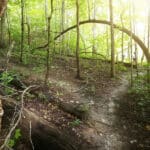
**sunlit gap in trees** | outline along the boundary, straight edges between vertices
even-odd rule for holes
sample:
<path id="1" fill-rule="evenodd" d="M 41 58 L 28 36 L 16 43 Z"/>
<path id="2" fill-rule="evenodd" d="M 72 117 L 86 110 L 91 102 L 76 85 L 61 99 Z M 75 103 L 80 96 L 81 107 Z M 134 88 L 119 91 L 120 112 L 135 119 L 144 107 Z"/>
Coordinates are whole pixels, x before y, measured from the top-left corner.
<path id="1" fill-rule="evenodd" d="M 147 43 L 148 39 L 148 12 L 150 8 L 150 0 L 113 0 L 114 16 L 114 24 L 116 24 L 121 26 L 121 13 L 124 26 L 126 28 L 130 30 L 134 33 L 142 40 L 144 44 L 148 47 Z M 96 18 L 95 19 L 109 20 L 109 11 L 108 7 L 109 3 L 106 2 L 106 4 L 100 3 L 102 4 L 97 4 L 95 8 L 96 9 L 96 13 L 95 17 L 93 17 L 91 16 L 92 19 Z M 94 27 L 93 32 L 96 38 L 99 35 L 101 35 L 106 38 L 109 28 L 108 29 L 106 25 L 95 24 Z M 120 38 L 121 40 L 121 33 L 119 30 L 120 34 L 115 34 L 115 38 L 116 48 L 115 46 L 117 56 L 120 61 L 121 59 L 121 41 L 119 46 L 118 44 L 118 40 Z M 124 42 L 124 55 L 126 59 L 124 60 L 128 61 L 129 54 L 129 51 L 127 50 L 130 43 L 131 42 L 130 37 L 126 36 Z M 138 55 L 138 59 L 140 62 L 143 55 L 143 53 L 140 47 L 137 44 Z M 135 54 L 134 48 L 135 50 L 135 46 L 134 41 L 132 41 L 133 54 L 133 58 Z M 99 51 L 101 52 L 102 47 L 99 47 L 100 50 Z M 131 19 L 131 23 L 130 25 L 130 21 Z M 145 61 L 146 61 L 145 57 L 144 60 Z M 107 5 L 107 7 L 104 6 Z M 107 12 L 107 16 L 106 14 Z"/>
<path id="2" fill-rule="evenodd" d="M 140 39 L 144 43 L 147 48 L 148 46 L 148 10 L 150 7 L 150 0 L 113 0 L 113 8 L 114 24 L 118 25 L 118 26 L 122 27 L 121 18 L 122 14 L 122 20 L 124 28 L 130 30 L 137 35 Z M 80 26 L 80 51 L 83 56 L 91 57 L 105 56 L 110 59 L 111 46 L 110 45 L 111 40 L 110 35 L 110 26 L 98 23 L 98 24 L 89 23 Z M 65 0 L 65 8 L 64 13 L 62 18 L 62 8 L 61 4 L 62 0 L 55 0 L 54 3 L 54 14 L 52 18 L 51 29 L 55 35 L 51 36 L 55 36 L 62 30 L 64 30 L 76 24 L 76 14 L 75 1 L 69 0 Z M 31 32 L 35 33 L 40 32 L 46 27 L 45 14 L 49 16 L 51 11 L 50 4 L 50 0 L 47 0 L 47 4 L 45 7 L 45 0 L 41 2 L 40 0 L 36 0 L 32 1 L 26 0 L 27 15 L 31 24 Z M 104 20 L 109 21 L 110 18 L 109 13 L 109 0 L 86 0 L 80 0 L 80 21 L 84 21 L 89 19 Z M 14 0 L 9 2 L 7 9 L 8 9 L 8 16 L 10 16 L 11 23 L 10 26 L 13 31 L 16 31 L 16 24 L 20 29 L 20 6 L 19 1 Z M 63 41 L 68 47 L 68 49 L 73 49 L 74 52 L 76 48 L 76 41 L 75 43 L 76 35 L 76 30 L 74 27 L 74 30 L 70 30 L 64 34 L 64 36 L 58 39 L 58 44 L 55 49 L 60 49 L 58 45 L 61 45 L 60 41 Z M 121 60 L 122 46 L 122 32 L 115 28 L 115 46 L 116 54 L 119 60 Z M 124 37 L 123 41 L 124 45 L 124 55 L 126 56 L 125 61 L 129 61 L 129 56 L 127 53 L 131 50 L 128 50 L 129 45 L 131 40 L 130 36 L 129 36 L 124 33 Z M 138 52 L 139 62 L 144 53 L 139 46 L 137 46 Z M 98 55 L 93 55 L 92 53 L 95 48 Z M 132 28 L 131 30 L 130 23 L 130 19 L 132 23 Z M 133 50 L 135 45 L 133 40 Z M 16 32 L 11 34 L 15 36 Z M 130 6 L 131 8 L 131 17 L 130 14 Z M 34 40 L 33 38 L 33 42 L 38 43 Z M 90 2 L 88 7 L 88 1 Z M 46 8 L 47 12 L 44 12 Z M 61 26 L 63 21 L 63 27 Z M 43 41 L 45 40 L 43 36 Z M 133 54 L 134 56 L 134 49 Z M 41 37 L 40 40 L 41 43 Z"/>

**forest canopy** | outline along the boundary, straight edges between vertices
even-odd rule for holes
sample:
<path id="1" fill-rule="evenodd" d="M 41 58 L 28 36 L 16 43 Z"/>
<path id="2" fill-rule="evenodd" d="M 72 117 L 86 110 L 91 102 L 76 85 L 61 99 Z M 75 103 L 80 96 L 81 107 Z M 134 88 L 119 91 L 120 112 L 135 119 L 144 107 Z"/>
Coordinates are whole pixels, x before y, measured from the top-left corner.
<path id="1" fill-rule="evenodd" d="M 142 41 L 146 48 L 148 47 L 148 36 L 146 31 L 148 30 L 149 3 L 149 0 L 140 0 L 136 1 L 132 0 L 113 0 L 114 11 L 114 15 L 113 22 L 118 26 L 123 27 L 134 33 Z M 46 44 L 45 37 L 46 35 L 41 37 L 38 45 L 37 37 L 33 37 L 38 33 L 41 34 L 45 34 L 44 31 L 47 27 L 47 21 L 46 17 L 50 15 L 51 4 L 49 0 L 38 1 L 40 0 L 33 1 L 35 0 L 29 1 L 27 0 L 23 2 L 24 4 L 24 18 L 25 32 L 27 33 L 28 31 L 26 24 L 30 25 L 30 33 L 33 38 L 32 38 L 31 42 L 35 47 L 41 44 Z M 107 50 L 110 44 L 110 40 L 105 40 L 110 37 L 109 31 L 109 27 L 104 24 L 96 24 L 85 24 L 80 27 L 80 49 L 82 49 L 82 52 L 85 51 L 90 55 L 90 51 L 92 53 L 93 49 L 96 49 L 96 52 L 109 57 L 108 50 Z M 51 24 L 51 38 L 57 36 L 59 32 L 60 32 L 76 24 L 76 18 L 74 17 L 76 12 L 75 5 L 75 1 L 70 0 L 66 1 L 56 0 L 58 1 L 53 1 L 54 10 L 52 19 Z M 104 20 L 109 21 L 109 1 L 95 0 L 91 1 L 87 0 L 82 0 L 79 5 L 80 7 L 80 21 L 91 20 L 91 19 L 100 20 Z M 21 17 L 21 13 L 20 9 L 21 5 L 21 1 L 17 0 L 10 0 L 7 7 L 7 11 L 9 23 L 9 27 L 11 32 L 11 39 L 17 39 L 21 32 L 20 25 Z M 56 42 L 56 52 L 58 52 L 58 49 L 63 49 L 64 45 L 67 48 L 65 53 L 74 53 L 76 45 L 75 39 L 74 37 L 76 36 L 74 30 L 71 30 L 64 35 L 63 38 L 61 36 Z M 122 43 L 121 39 L 122 33 L 116 30 L 115 31 L 115 49 L 118 56 L 121 61 L 121 47 Z M 124 58 L 128 62 L 127 52 L 127 48 L 130 41 L 130 37 L 125 34 L 124 37 Z M 139 58 L 137 59 L 141 59 L 142 55 L 141 47 L 138 47 Z M 60 48 L 57 43 L 62 43 Z M 28 37 L 26 33 L 25 36 L 25 40 Z M 146 51 L 147 58 L 150 59 L 147 53 Z M 69 51 L 70 47 L 71 48 L 70 52 Z"/>

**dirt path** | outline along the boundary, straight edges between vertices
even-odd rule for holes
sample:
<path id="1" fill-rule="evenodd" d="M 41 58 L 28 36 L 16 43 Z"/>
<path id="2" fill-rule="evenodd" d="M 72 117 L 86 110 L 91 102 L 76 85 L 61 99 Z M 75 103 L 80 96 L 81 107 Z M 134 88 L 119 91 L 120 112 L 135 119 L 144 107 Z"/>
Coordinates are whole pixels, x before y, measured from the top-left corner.
<path id="1" fill-rule="evenodd" d="M 111 88 L 109 91 L 109 93 L 102 95 L 102 97 L 98 99 L 96 99 L 95 105 L 92 109 L 91 113 L 91 117 L 94 122 L 94 125 L 96 129 L 104 135 L 105 147 L 104 149 L 109 150 L 118 150 L 127 149 L 125 141 L 122 141 L 124 135 L 120 135 L 120 132 L 117 131 L 121 130 L 117 127 L 117 124 L 119 124 L 117 117 L 117 111 L 119 106 L 118 101 L 124 100 L 123 99 L 123 98 L 127 91 L 129 83 L 128 82 L 125 75 L 124 74 L 121 78 L 120 84 L 119 85 L 115 87 L 111 87 Z"/>
<path id="2" fill-rule="evenodd" d="M 106 92 L 100 94 L 86 95 L 86 88 L 88 88 L 88 85 L 84 84 L 85 85 L 80 84 L 74 80 L 68 78 L 63 76 L 56 72 L 56 75 L 51 75 L 49 79 L 49 82 L 57 87 L 61 88 L 62 96 L 59 90 L 59 92 L 58 98 L 59 97 L 67 101 L 70 103 L 87 103 L 90 105 L 91 109 L 89 115 L 90 120 L 85 123 L 90 127 L 82 129 L 81 133 L 84 139 L 89 142 L 89 147 L 86 147 L 87 150 L 127 150 L 129 149 L 124 137 L 124 135 L 120 134 L 120 128 L 118 128 L 119 121 L 117 117 L 117 111 L 120 106 L 119 106 L 118 102 L 123 100 L 123 98 L 127 91 L 128 87 L 129 84 L 127 79 L 127 75 L 122 75 L 120 80 L 119 81 L 116 86 L 110 85 L 111 86 L 106 89 Z M 27 74 L 30 75 L 30 80 L 33 79 L 41 79 L 43 78 L 43 74 L 39 74 L 37 75 L 33 72 L 25 67 L 14 67 L 13 70 L 18 70 Z"/>
<path id="3" fill-rule="evenodd" d="M 124 95 L 127 93 L 129 85 L 127 78 L 127 75 L 122 75 L 120 80 L 117 86 L 111 87 L 109 87 L 108 91 L 99 97 L 95 95 L 93 96 L 86 96 L 82 93 L 84 93 L 84 88 L 82 87 L 77 86 L 76 84 L 70 83 L 68 81 L 64 81 L 65 89 L 72 93 L 72 97 L 74 97 L 74 101 L 78 101 L 91 104 L 90 117 L 90 124 L 91 128 L 88 128 L 90 129 L 84 131 L 85 138 L 92 143 L 93 143 L 93 147 L 91 147 L 91 150 L 128 150 L 128 145 L 126 145 L 126 141 L 124 141 L 124 135 L 119 134 L 121 133 L 118 131 L 122 129 L 118 128 L 119 121 L 118 123 L 117 112 L 118 108 L 120 107 L 118 103 L 119 101 L 123 100 Z M 77 92 L 72 92 L 74 91 L 79 91 Z"/>

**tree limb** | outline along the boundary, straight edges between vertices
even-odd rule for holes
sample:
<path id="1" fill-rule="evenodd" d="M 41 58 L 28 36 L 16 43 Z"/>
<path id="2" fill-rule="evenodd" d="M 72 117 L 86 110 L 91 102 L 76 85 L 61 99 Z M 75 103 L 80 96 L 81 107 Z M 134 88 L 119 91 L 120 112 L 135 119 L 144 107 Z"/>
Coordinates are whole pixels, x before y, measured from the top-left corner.
<path id="1" fill-rule="evenodd" d="M 129 30 L 123 27 L 121 27 L 115 24 L 113 24 L 113 26 L 114 28 L 119 30 L 125 33 L 129 36 L 131 37 L 132 35 L 132 38 L 140 47 L 143 51 L 143 52 L 145 55 L 149 63 L 150 61 L 150 54 L 148 50 L 148 49 L 143 42 L 139 37 Z M 91 19 L 93 20 L 88 20 L 82 21 L 78 24 L 83 25 L 89 23 L 94 23 L 108 25 L 109 25 L 110 27 L 111 23 L 110 21 L 103 20 L 99 20 Z M 71 30 L 78 27 L 76 26 L 78 25 L 74 25 L 70 27 L 63 31 L 58 35 L 53 39 L 56 40 L 61 36 Z"/>
<path id="2" fill-rule="evenodd" d="M 26 88 L 23 92 L 21 96 L 21 107 L 18 115 L 18 119 L 17 120 L 13 126 L 10 130 L 6 137 L 4 142 L 2 146 L 1 145 L 0 150 L 2 150 L 6 147 L 8 147 L 8 142 L 13 132 L 14 132 L 20 121 L 21 120 L 24 107 L 24 97 L 27 91 L 36 86 L 34 85 L 32 86 L 30 86 Z"/>

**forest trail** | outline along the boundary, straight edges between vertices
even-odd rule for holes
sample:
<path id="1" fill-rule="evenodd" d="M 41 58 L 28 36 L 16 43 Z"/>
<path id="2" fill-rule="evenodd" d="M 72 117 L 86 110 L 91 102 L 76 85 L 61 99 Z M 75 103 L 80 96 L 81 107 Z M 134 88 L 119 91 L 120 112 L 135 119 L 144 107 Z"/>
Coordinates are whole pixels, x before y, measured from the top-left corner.
<path id="1" fill-rule="evenodd" d="M 89 147 L 87 147 L 87 150 L 128 150 L 128 145 L 124 139 L 129 139 L 126 137 L 124 137 L 118 124 L 120 123 L 117 116 L 117 111 L 120 106 L 119 106 L 118 102 L 123 100 L 124 95 L 128 92 L 129 83 L 127 79 L 128 74 L 121 75 L 120 79 L 118 79 L 118 81 L 117 85 L 113 86 L 113 84 L 109 86 L 108 87 L 104 93 L 90 95 L 86 94 L 86 89 L 87 91 L 88 85 L 86 84 L 80 84 L 74 79 L 73 81 L 64 76 L 66 76 L 66 74 L 60 74 L 58 70 L 58 74 L 56 75 L 51 75 L 49 78 L 49 82 L 57 87 L 61 88 L 60 92 L 57 93 L 59 94 L 61 98 L 59 99 L 64 99 L 69 103 L 88 103 L 90 106 L 89 121 L 85 122 L 87 123 L 89 127 L 82 130 L 83 139 L 84 139 L 89 142 Z M 30 80 L 41 80 L 43 79 L 43 75 L 42 73 L 37 75 L 28 68 L 20 66 L 14 66 L 13 69 L 17 71 L 25 73 L 30 75 Z M 63 93 L 61 97 L 61 92 Z"/>
<path id="2" fill-rule="evenodd" d="M 117 150 L 128 149 L 126 143 L 126 141 L 123 141 L 124 137 L 124 135 L 120 134 L 119 130 L 123 130 L 119 128 L 118 129 L 118 124 L 120 123 L 117 116 L 117 111 L 119 107 L 120 107 L 118 102 L 124 100 L 123 98 L 126 93 L 127 93 L 129 85 L 129 83 L 127 79 L 127 75 L 122 75 L 121 77 L 120 84 L 115 87 L 110 87 L 110 89 L 108 93 L 103 95 L 102 96 L 101 98 L 97 98 L 97 99 L 93 108 L 92 109 L 91 113 L 91 117 L 94 122 L 94 125 L 98 132 L 103 134 L 100 135 L 103 135 L 105 140 L 105 148 L 103 149 L 110 150 Z"/>

